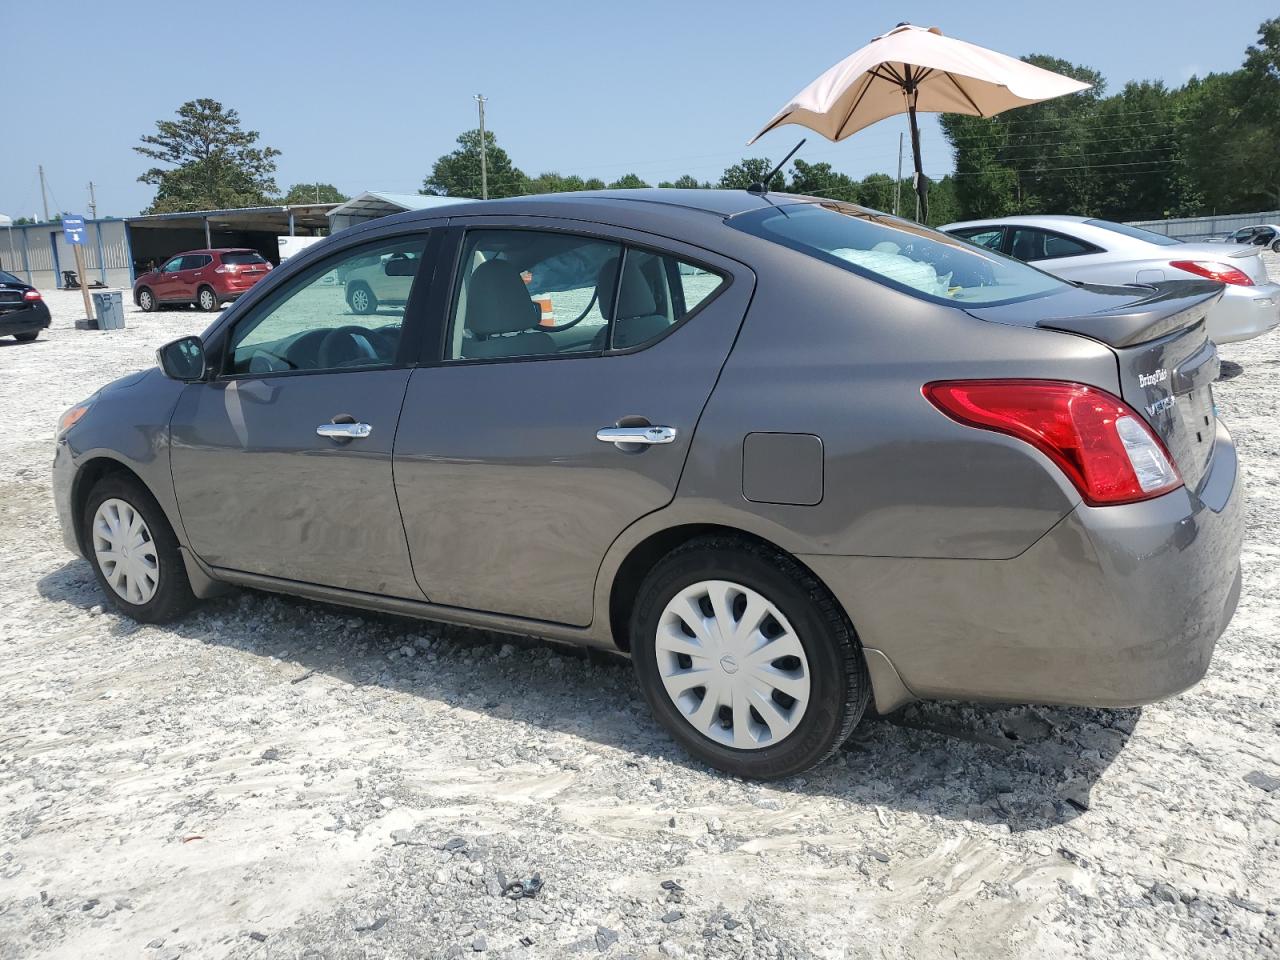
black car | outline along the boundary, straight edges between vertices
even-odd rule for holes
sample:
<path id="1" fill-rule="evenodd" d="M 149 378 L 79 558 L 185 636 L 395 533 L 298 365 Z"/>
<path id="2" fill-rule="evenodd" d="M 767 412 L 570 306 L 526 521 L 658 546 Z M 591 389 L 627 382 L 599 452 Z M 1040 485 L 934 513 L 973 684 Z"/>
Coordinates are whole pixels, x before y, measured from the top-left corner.
<path id="1" fill-rule="evenodd" d="M 11 335 L 21 342 L 28 342 L 36 339 L 41 329 L 49 327 L 51 323 L 50 312 L 39 291 L 12 274 L 0 270 L 0 336 Z"/>

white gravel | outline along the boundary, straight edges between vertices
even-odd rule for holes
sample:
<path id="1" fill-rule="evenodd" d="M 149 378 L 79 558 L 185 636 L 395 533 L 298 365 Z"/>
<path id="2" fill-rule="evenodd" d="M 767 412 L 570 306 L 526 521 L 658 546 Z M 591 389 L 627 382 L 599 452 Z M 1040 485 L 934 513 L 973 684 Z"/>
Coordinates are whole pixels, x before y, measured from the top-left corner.
<path id="1" fill-rule="evenodd" d="M 1251 494 L 1241 605 L 1204 682 L 1184 696 L 1141 710 L 979 707 L 954 703 L 914 706 L 891 720 L 865 720 L 840 756 L 805 777 L 767 787 L 723 777 L 689 761 L 651 721 L 626 663 L 528 641 L 385 618 L 244 591 L 205 605 L 174 627 L 140 627 L 105 610 L 87 564 L 63 551 L 50 500 L 51 429 L 57 414 L 105 381 L 149 364 L 160 342 L 205 327 L 209 317 L 188 310 L 130 316 L 124 332 L 75 332 L 79 294 L 49 293 L 56 326 L 30 346 L 0 339 L 0 947 L 0 959 L 102 957 L 743 957 L 974 958 L 1082 956 L 1103 958 L 1280 957 L 1280 789 L 1268 789 L 1280 775 L 1280 337 L 1223 347 L 1229 378 L 1217 387 L 1221 415 L 1236 435 Z M 532 897 L 506 899 L 503 884 L 539 875 L 544 885 Z"/>

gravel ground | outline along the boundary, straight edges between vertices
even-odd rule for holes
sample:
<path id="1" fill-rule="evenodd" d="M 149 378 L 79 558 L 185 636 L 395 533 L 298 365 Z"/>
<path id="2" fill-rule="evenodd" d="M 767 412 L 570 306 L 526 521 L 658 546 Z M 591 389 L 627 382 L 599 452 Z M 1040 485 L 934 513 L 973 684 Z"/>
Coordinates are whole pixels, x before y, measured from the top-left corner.
<path id="1" fill-rule="evenodd" d="M 1280 957 L 1280 572 L 1280 337 L 1225 347 L 1218 406 L 1238 442 L 1251 493 L 1242 600 L 1205 681 L 1182 697 L 1140 710 L 987 707 L 955 703 L 916 705 L 888 720 L 865 720 L 844 752 L 807 776 L 767 787 L 722 776 L 689 761 L 650 719 L 627 663 L 528 640 L 362 614 L 245 591 L 208 603 L 173 627 L 141 627 L 104 610 L 88 565 L 63 551 L 50 500 L 51 427 L 57 414 L 101 383 L 150 363 L 157 344 L 204 327 L 208 318 L 189 310 L 130 315 L 124 332 L 75 332 L 79 294 L 49 293 L 56 326 L 30 346 L 0 339 L 0 675 L 0 958 L 175 957 L 966 957 Z"/>

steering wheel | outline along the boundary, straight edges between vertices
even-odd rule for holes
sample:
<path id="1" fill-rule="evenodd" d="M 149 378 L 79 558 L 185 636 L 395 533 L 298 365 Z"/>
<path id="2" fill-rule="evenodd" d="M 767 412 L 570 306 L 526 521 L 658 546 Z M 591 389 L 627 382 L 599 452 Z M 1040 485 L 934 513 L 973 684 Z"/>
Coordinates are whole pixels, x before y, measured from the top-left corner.
<path id="1" fill-rule="evenodd" d="M 320 343 L 318 351 L 318 366 L 323 369 L 382 362 L 373 344 L 375 336 L 368 328 L 356 325 L 345 325 L 328 332 Z"/>

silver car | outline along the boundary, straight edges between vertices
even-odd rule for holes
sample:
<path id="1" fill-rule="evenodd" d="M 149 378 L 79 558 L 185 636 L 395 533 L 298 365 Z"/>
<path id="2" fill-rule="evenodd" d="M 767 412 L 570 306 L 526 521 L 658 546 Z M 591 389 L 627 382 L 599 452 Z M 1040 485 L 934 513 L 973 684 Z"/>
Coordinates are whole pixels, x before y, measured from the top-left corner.
<path id="1" fill-rule="evenodd" d="M 1098 219 L 1042 214 L 960 222 L 942 226 L 942 230 L 1025 262 L 1069 281 L 1097 284 L 1150 284 L 1169 279 L 1200 277 L 1224 283 L 1224 295 L 1208 317 L 1209 336 L 1217 343 L 1230 343 L 1263 335 L 1280 324 L 1280 286 L 1270 282 L 1258 246 L 1225 245 L 1220 242 L 1187 243 L 1139 228 Z"/>
<path id="2" fill-rule="evenodd" d="M 1203 323 L 1223 285 L 1196 277 L 1139 288 L 1084 289 L 919 225 L 844 203 L 743 191 L 650 190 L 573 194 L 462 204 L 384 218 L 338 234 L 289 259 L 200 335 L 162 347 L 159 367 L 114 381 L 64 413 L 57 430 L 52 478 L 66 546 L 89 561 L 108 600 L 143 622 L 177 618 L 199 599 L 239 586 L 626 652 L 658 720 L 696 757 L 727 772 L 766 779 L 796 774 L 837 750 L 870 703 L 884 713 L 918 697 L 1112 706 L 1163 699 L 1199 681 L 1238 600 L 1243 524 L 1235 449 L 1212 404 L 1219 359 Z M 349 290 L 371 268 L 409 283 L 370 314 Z"/>

